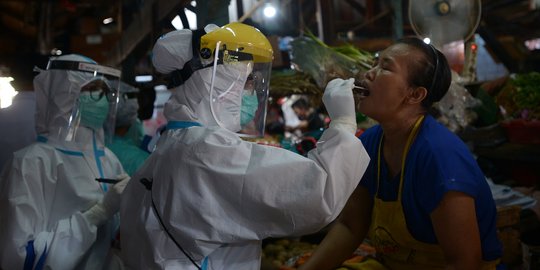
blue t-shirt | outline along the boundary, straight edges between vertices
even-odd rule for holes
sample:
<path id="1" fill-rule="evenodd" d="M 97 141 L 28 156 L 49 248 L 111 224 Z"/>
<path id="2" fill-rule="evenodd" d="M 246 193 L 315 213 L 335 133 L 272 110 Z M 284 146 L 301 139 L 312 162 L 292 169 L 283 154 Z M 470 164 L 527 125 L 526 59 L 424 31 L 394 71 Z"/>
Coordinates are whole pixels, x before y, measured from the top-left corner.
<path id="1" fill-rule="evenodd" d="M 460 138 L 439 123 L 432 117 L 428 115 L 424 120 L 417 136 L 410 149 L 406 159 L 402 200 L 403 209 L 408 229 L 412 236 L 419 241 L 433 244 L 437 242 L 430 216 L 432 212 L 438 205 L 446 192 L 451 191 L 459 191 L 474 197 L 479 230 L 482 244 L 483 260 L 488 261 L 494 260 L 501 257 L 502 249 L 496 233 L 496 218 L 497 212 L 491 191 L 483 173 L 467 147 Z M 381 126 L 377 125 L 365 131 L 360 137 L 371 159 L 369 166 L 360 183 L 369 190 L 371 196 L 375 196 L 377 179 L 377 157 L 379 143 L 383 132 Z M 388 169 L 383 156 L 381 156 L 381 174 L 379 192 L 379 197 L 385 201 L 396 201 L 398 193 L 400 173 L 394 179 L 389 179 Z"/>

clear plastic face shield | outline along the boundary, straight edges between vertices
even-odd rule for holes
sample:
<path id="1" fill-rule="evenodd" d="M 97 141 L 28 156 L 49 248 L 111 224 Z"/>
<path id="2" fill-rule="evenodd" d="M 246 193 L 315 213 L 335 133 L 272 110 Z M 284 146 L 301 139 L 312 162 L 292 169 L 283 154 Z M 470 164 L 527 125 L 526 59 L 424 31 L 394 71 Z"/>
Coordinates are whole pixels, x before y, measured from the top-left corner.
<path id="1" fill-rule="evenodd" d="M 271 62 L 257 62 L 253 55 L 248 53 L 242 52 L 243 46 L 231 47 L 231 42 L 226 45 L 218 41 L 212 57 L 213 61 L 210 95 L 212 115 L 219 125 L 231 131 L 236 132 L 245 137 L 260 137 L 264 136 L 265 124 L 269 91 L 269 81 L 271 69 Z"/>
<path id="2" fill-rule="evenodd" d="M 106 140 L 110 140 L 114 134 L 117 106 L 119 99 L 119 80 L 121 72 L 117 69 L 86 62 L 59 60 L 52 60 L 48 62 L 47 70 L 59 70 L 66 71 L 67 76 L 61 84 L 57 85 L 52 85 L 49 87 L 61 87 L 62 89 L 53 89 L 48 98 L 50 103 L 61 109 L 62 113 L 59 117 L 63 117 L 64 114 L 70 114 L 64 127 L 59 127 L 56 134 L 50 134 L 62 140 L 69 141 L 75 141 L 78 133 L 82 127 L 98 132 L 103 128 Z"/>
<path id="3" fill-rule="evenodd" d="M 133 143 L 137 145 L 141 145 L 144 136 L 144 132 L 142 122 L 139 120 L 138 115 L 139 106 L 138 99 L 139 89 L 127 84 L 123 82 L 120 82 L 119 102 L 118 102 L 115 128 L 127 128 L 127 131 L 124 135 L 125 138 L 129 138 Z"/>
<path id="4" fill-rule="evenodd" d="M 128 127 L 138 120 L 138 116 L 139 105 L 138 102 L 138 97 L 139 89 L 128 84 L 124 82 L 120 81 L 118 84 L 120 88 L 117 108 L 116 123 L 116 128 L 121 127 Z"/>

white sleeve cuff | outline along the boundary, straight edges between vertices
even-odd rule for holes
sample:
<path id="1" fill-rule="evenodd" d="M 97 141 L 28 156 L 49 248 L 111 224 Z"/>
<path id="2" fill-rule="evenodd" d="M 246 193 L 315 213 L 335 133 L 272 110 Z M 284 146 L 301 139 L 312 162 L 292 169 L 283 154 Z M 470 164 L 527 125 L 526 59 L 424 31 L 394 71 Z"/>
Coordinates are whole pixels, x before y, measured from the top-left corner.
<path id="1" fill-rule="evenodd" d="M 331 128 L 335 128 L 349 132 L 353 134 L 355 134 L 357 130 L 357 128 L 356 119 L 351 117 L 339 117 L 331 120 L 329 127 Z"/>

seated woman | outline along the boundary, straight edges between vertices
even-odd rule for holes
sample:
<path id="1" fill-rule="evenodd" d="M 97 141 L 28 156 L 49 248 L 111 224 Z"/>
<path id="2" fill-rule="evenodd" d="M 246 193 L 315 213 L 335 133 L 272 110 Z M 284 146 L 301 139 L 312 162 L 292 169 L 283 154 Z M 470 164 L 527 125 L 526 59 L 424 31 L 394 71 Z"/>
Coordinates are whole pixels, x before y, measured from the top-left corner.
<path id="1" fill-rule="evenodd" d="M 440 100 L 448 90 L 451 80 L 450 69 L 444 55 L 433 47 L 416 38 L 409 38 L 398 41 L 382 52 L 374 65 L 365 75 L 359 87 L 370 93 L 357 98 L 358 110 L 380 123 L 364 132 L 360 138 L 371 158 L 367 171 L 334 225 L 313 255 L 300 269 L 332 269 L 340 265 L 365 239 L 376 248 L 376 258 L 363 261 L 362 269 L 495 269 L 502 252 L 496 233 L 496 209 L 490 189 L 480 168 L 464 143 L 457 136 L 426 113 L 432 104 Z"/>

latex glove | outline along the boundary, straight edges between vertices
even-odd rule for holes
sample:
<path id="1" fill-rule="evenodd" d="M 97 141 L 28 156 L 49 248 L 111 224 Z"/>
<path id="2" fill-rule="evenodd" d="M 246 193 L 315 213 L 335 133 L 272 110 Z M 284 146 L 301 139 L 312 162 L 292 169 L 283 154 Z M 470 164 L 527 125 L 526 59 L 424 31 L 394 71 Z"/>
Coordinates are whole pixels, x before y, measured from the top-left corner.
<path id="1" fill-rule="evenodd" d="M 121 174 L 114 177 L 120 181 L 112 186 L 105 194 L 102 200 L 83 213 L 89 222 L 97 226 L 102 224 L 113 217 L 119 210 L 121 201 L 121 196 L 130 179 L 129 175 L 125 174 Z"/>
<path id="2" fill-rule="evenodd" d="M 329 82 L 326 87 L 322 99 L 331 120 L 330 127 L 346 130 L 354 134 L 357 129 L 354 99 L 352 90 L 354 85 L 354 77 L 347 80 L 336 78 Z"/>

